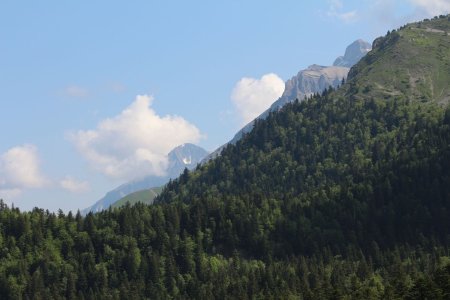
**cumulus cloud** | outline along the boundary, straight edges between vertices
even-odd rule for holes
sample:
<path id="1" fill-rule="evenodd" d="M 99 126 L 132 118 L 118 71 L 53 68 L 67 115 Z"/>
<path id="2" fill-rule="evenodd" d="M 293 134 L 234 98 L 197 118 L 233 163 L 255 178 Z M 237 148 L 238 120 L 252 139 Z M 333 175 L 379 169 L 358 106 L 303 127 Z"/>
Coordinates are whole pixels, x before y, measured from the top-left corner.
<path id="1" fill-rule="evenodd" d="M 356 20 L 358 16 L 358 15 L 356 10 L 348 11 L 344 11 L 344 6 L 342 1 L 340 0 L 330 0 L 329 2 L 328 0 L 329 7 L 327 13 L 329 17 L 337 18 L 341 20 L 346 23 L 350 23 Z"/>
<path id="2" fill-rule="evenodd" d="M 24 188 L 41 188 L 48 184 L 48 180 L 43 176 L 40 170 L 40 164 L 37 149 L 34 145 L 24 145 L 11 148 L 0 156 L 0 184 L 7 187 Z"/>
<path id="3" fill-rule="evenodd" d="M 448 0 L 409 0 L 412 4 L 416 6 L 419 11 L 420 12 L 426 16 L 430 17 L 443 14 L 446 14 L 450 13 L 450 1 Z"/>
<path id="4" fill-rule="evenodd" d="M 12 148 L 0 155 L 0 198 L 9 199 L 18 197 L 21 193 L 23 189 L 38 188 L 42 188 L 46 186 L 51 182 L 43 175 L 40 169 L 40 163 L 37 148 L 33 145 L 23 145 Z"/>
<path id="5" fill-rule="evenodd" d="M 263 76 L 259 79 L 245 77 L 238 81 L 233 89 L 231 96 L 231 99 L 234 104 L 241 119 L 243 125 L 247 124 L 263 112 L 270 107 L 270 105 L 280 97 L 284 91 L 285 87 L 284 81 L 275 74 L 271 73 Z"/>
<path id="6" fill-rule="evenodd" d="M 65 178 L 60 181 L 60 186 L 64 189 L 69 191 L 73 193 L 82 193 L 87 192 L 90 190 L 90 186 L 88 182 L 86 181 L 80 181 L 71 177 L 72 176 L 66 176 Z"/>
<path id="7" fill-rule="evenodd" d="M 199 130 L 181 117 L 168 115 L 161 117 L 150 107 L 154 98 L 146 95 L 138 95 L 134 102 L 117 116 L 103 120 L 98 124 L 96 129 L 79 131 L 70 133 L 68 137 L 75 145 L 80 153 L 84 156 L 94 169 L 112 178 L 126 180 L 148 175 L 154 175 L 161 176 L 165 174 L 168 163 L 167 153 L 171 150 L 182 143 L 197 143 L 201 137 Z"/>

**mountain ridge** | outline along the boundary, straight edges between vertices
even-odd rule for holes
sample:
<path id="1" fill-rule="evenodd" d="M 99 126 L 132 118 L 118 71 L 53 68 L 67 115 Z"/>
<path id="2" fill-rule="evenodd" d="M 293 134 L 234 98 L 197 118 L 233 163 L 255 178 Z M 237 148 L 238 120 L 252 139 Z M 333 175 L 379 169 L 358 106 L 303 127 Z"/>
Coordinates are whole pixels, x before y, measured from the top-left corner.
<path id="1" fill-rule="evenodd" d="M 337 65 L 338 57 L 332 66 L 322 66 L 314 64 L 305 69 L 301 70 L 294 76 L 285 82 L 285 89 L 281 97 L 275 100 L 269 108 L 252 121 L 239 130 L 230 141 L 221 146 L 215 150 L 201 162 L 204 163 L 220 154 L 221 152 L 229 143 L 234 144 L 241 139 L 244 134 L 252 131 L 254 120 L 264 119 L 268 116 L 270 112 L 277 111 L 286 104 L 297 99 L 302 100 L 317 93 L 321 93 L 330 86 L 334 88 L 338 87 L 346 78 L 351 66 L 367 53 L 371 45 L 360 38 L 352 43 L 346 48 L 345 55 L 341 56 L 345 61 L 344 65 Z"/>

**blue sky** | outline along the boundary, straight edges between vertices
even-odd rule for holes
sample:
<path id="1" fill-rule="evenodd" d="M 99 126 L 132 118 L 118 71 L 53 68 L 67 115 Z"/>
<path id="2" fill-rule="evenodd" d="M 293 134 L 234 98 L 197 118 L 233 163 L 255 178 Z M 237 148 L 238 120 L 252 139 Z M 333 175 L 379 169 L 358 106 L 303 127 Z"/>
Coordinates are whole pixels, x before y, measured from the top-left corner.
<path id="1" fill-rule="evenodd" d="M 22 209 L 30 209 L 37 206 L 52 210 L 76 210 L 89 206 L 117 185 L 145 174 L 163 174 L 167 163 L 166 153 L 177 144 L 194 142 L 210 151 L 229 140 L 248 119 L 248 111 L 257 115 L 266 103 L 255 103 L 251 106 L 233 101 L 232 94 L 238 82 L 245 78 L 255 83 L 255 95 L 263 94 L 273 97 L 282 92 L 283 82 L 311 64 L 330 65 L 336 57 L 343 54 L 347 45 L 359 38 L 369 41 L 406 22 L 449 12 L 450 0 L 445 0 L 273 1 L 131 1 L 4 1 L 0 5 L 0 186 L 0 197 Z"/>

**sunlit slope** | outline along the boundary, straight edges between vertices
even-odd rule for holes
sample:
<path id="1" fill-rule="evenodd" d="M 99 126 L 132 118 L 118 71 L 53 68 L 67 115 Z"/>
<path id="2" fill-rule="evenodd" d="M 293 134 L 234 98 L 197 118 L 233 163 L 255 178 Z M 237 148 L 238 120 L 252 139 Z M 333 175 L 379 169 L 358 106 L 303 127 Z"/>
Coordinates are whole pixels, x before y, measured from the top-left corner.
<path id="1" fill-rule="evenodd" d="M 439 103 L 448 103 L 450 99 L 450 21 L 448 16 L 406 25 L 399 30 L 390 32 L 387 36 L 379 38 L 374 41 L 374 49 L 370 52 L 349 72 L 348 84 L 345 88 L 345 92 L 358 98 L 383 98 L 387 99 L 393 96 L 399 98 L 424 101 L 431 101 Z"/>
<path id="2" fill-rule="evenodd" d="M 145 204 L 152 204 L 155 197 L 161 192 L 162 188 L 163 187 L 158 187 L 154 188 L 138 191 L 130 194 L 119 200 L 111 205 L 112 208 L 121 207 L 128 203 L 131 205 L 135 204 L 139 202 Z"/>

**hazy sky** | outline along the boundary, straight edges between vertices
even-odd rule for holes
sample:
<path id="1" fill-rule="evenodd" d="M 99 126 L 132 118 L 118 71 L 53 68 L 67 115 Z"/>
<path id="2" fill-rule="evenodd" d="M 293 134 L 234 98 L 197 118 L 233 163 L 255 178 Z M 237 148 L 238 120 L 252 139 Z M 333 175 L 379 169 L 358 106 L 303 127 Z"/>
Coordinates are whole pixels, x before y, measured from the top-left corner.
<path id="1" fill-rule="evenodd" d="M 241 126 L 267 108 L 284 90 L 283 82 L 311 64 L 331 65 L 336 57 L 343 54 L 347 45 L 359 38 L 369 41 L 406 22 L 450 12 L 450 0 L 290 1 L 239 0 L 215 1 L 38 1 L 2 0 L 0 4 L 0 178 L 0 198 L 22 209 L 30 209 L 37 206 L 51 210 L 82 209 L 92 204 L 117 185 L 145 174 L 163 174 L 167 163 L 166 153 L 181 143 L 193 142 L 211 151 L 228 141 Z"/>

